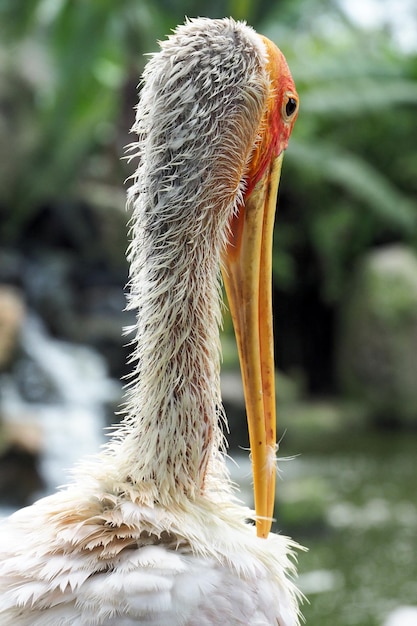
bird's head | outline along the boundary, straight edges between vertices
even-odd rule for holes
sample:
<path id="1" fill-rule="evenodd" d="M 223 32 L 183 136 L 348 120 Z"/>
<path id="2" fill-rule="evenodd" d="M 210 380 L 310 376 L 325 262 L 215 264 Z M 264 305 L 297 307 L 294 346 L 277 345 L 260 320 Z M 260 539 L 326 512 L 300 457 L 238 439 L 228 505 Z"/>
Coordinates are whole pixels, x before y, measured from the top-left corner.
<path id="1" fill-rule="evenodd" d="M 272 309 L 272 244 L 275 210 L 283 156 L 298 113 L 298 96 L 284 54 L 270 41 L 262 36 L 267 53 L 266 71 L 269 77 L 269 90 L 259 128 L 257 141 L 251 155 L 246 174 L 243 200 L 231 220 L 229 241 L 224 258 L 223 275 L 237 340 L 243 380 L 252 459 L 258 535 L 264 537 L 268 535 L 271 526 L 275 497 L 276 419 Z"/>
<path id="2" fill-rule="evenodd" d="M 264 43 L 268 54 L 268 60 L 266 66 L 266 70 L 270 80 L 270 88 L 259 130 L 259 139 L 252 154 L 246 184 L 246 196 L 250 195 L 256 184 L 262 177 L 271 162 L 282 154 L 287 147 L 292 130 L 298 114 L 298 97 L 294 83 L 284 55 L 275 44 L 265 37 L 260 36 Z"/>

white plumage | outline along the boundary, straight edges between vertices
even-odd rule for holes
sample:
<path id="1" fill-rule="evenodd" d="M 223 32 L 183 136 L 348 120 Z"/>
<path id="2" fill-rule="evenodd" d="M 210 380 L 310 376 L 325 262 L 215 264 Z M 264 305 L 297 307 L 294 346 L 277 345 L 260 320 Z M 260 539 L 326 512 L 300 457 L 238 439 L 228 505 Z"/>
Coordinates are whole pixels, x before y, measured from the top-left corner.
<path id="1" fill-rule="evenodd" d="M 250 522 L 254 514 L 236 499 L 226 468 L 219 419 L 224 419 L 220 399 L 218 326 L 220 322 L 219 269 L 231 222 L 243 201 L 249 163 L 259 138 L 271 88 L 267 71 L 268 53 L 264 42 L 249 26 L 229 20 L 195 19 L 178 28 L 148 63 L 134 128 L 140 139 L 130 150 L 140 160 L 129 195 L 133 208 L 132 222 L 130 307 L 138 310 L 134 356 L 134 370 L 126 404 L 126 417 L 102 453 L 94 460 L 80 464 L 69 487 L 14 514 L 0 526 L 0 623 L 4 626 L 118 626 L 139 624 L 153 626 L 211 626 L 215 625 L 294 626 L 298 623 L 297 593 L 287 574 L 293 571 L 291 540 L 275 535 L 258 539 Z"/>
<path id="2" fill-rule="evenodd" d="M 26 626 L 153 624 L 162 625 L 212 626 L 219 624 L 242 625 L 247 624 L 288 626 L 296 624 L 293 586 L 285 577 L 285 570 L 291 567 L 287 554 L 289 546 L 285 538 L 273 534 L 266 540 L 257 538 L 244 519 L 252 513 L 231 502 L 190 502 L 188 510 L 145 507 L 124 498 L 98 493 L 95 483 L 75 485 L 14 514 L 3 529 L 0 538 L 1 612 L 2 624 Z"/>

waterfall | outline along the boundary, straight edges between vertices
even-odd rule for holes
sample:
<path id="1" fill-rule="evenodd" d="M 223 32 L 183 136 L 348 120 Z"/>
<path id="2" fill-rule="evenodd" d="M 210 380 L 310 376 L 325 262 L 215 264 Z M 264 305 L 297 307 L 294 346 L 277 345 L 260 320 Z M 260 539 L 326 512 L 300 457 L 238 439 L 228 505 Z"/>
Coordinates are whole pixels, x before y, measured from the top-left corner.
<path id="1" fill-rule="evenodd" d="M 0 410 L 6 425 L 35 426 L 39 429 L 41 436 L 40 472 L 45 483 L 47 492 L 53 491 L 56 487 L 68 482 L 68 472 L 80 458 L 97 453 L 104 440 L 103 428 L 106 424 L 106 411 L 117 406 L 121 396 L 121 385 L 108 376 L 105 360 L 92 348 L 61 341 L 50 337 L 40 320 L 33 315 L 28 315 L 22 329 L 20 341 L 20 353 L 11 372 L 0 376 Z"/>

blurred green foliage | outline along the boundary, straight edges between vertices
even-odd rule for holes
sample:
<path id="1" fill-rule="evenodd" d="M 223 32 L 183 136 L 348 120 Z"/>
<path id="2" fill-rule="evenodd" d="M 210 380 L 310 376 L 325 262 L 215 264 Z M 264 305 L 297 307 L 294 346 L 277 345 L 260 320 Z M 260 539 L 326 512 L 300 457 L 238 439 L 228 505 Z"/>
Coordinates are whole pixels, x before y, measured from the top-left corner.
<path id="1" fill-rule="evenodd" d="M 301 97 L 301 110 L 285 161 L 283 194 L 290 214 L 283 217 L 285 229 L 279 248 L 283 255 L 287 252 L 283 278 L 288 288 L 293 286 L 295 250 L 310 248 L 318 264 L 323 298 L 332 303 L 342 296 L 353 262 L 369 247 L 392 241 L 404 241 L 415 247 L 417 231 L 416 171 L 417 155 L 414 125 L 417 102 L 417 52 L 406 54 L 396 49 L 386 32 L 364 32 L 349 24 L 343 14 L 334 9 L 315 19 L 311 14 L 302 15 L 296 28 L 289 28 L 273 19 L 263 32 L 279 43 L 285 52 Z"/>
<path id="2" fill-rule="evenodd" d="M 63 196 L 122 204 L 121 182 L 129 173 L 120 158 L 129 139 L 127 131 L 133 121 L 136 87 L 145 60 L 142 53 L 156 50 L 156 40 L 165 36 L 185 15 L 232 16 L 243 18 L 279 44 L 286 55 L 300 93 L 301 111 L 285 160 L 281 189 L 280 218 L 276 233 L 275 280 L 279 288 L 290 291 L 299 278 L 297 259 L 301 250 L 309 249 L 322 285 L 322 298 L 328 302 L 338 302 L 352 264 L 368 247 L 393 240 L 417 244 L 415 117 L 417 102 L 417 53 L 404 54 L 395 47 L 387 32 L 358 31 L 331 0 L 261 0 L 236 0 L 203 2 L 199 0 L 88 0 L 2 0 L 0 7 L 0 140 L 1 149 L 0 200 L 3 216 L 3 239 L 13 240 L 44 203 L 60 202 Z"/>

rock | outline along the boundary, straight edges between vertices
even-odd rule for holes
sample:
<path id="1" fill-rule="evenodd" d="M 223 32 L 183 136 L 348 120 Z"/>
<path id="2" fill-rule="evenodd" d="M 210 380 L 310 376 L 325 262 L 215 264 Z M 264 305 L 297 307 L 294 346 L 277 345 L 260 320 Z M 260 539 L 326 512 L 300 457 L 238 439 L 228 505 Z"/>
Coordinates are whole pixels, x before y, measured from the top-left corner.
<path id="1" fill-rule="evenodd" d="M 22 450 L 35 457 L 38 457 L 42 451 L 42 434 L 40 426 L 30 421 L 30 416 L 24 414 L 21 419 L 14 417 L 12 421 L 5 420 L 5 425 L 3 431 L 4 440 L 7 442 L 5 447 Z"/>
<path id="2" fill-rule="evenodd" d="M 37 459 L 31 452 L 13 445 L 0 455 L 0 499 L 2 506 L 6 505 L 15 508 L 19 508 L 32 503 L 33 499 L 33 494 L 39 493 L 43 488 L 44 484 L 38 470 Z"/>
<path id="3" fill-rule="evenodd" d="M 21 422 L 17 420 L 12 423 L 7 423 L 2 430 L 1 437 L 2 447 L 0 451 L 0 501 L 2 506 L 20 507 L 30 504 L 33 500 L 33 495 L 44 489 L 44 482 L 39 471 L 39 461 L 42 448 L 42 438 L 40 429 L 34 424 L 28 423 L 24 417 Z"/>
<path id="4" fill-rule="evenodd" d="M 350 397 L 365 403 L 372 417 L 386 424 L 394 424 L 403 422 L 417 424 L 417 256 L 407 247 L 398 245 L 375 250 L 364 259 L 354 275 L 352 286 L 345 299 L 340 318 L 340 330 L 337 354 L 339 383 L 342 391 Z"/>
<path id="5" fill-rule="evenodd" d="M 25 306 L 22 297 L 16 289 L 2 284 L 0 287 L 0 371 L 4 371 L 9 366 L 16 351 L 17 347 L 19 333 L 25 316 Z"/>

